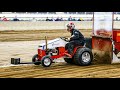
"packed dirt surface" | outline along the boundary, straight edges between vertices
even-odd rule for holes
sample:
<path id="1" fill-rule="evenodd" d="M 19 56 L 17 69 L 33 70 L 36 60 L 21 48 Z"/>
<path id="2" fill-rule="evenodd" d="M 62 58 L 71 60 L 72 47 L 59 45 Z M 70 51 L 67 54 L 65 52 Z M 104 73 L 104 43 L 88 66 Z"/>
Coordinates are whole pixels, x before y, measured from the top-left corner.
<path id="1" fill-rule="evenodd" d="M 3 66 L 10 65 L 11 61 L 11 58 L 20 58 L 22 62 L 26 61 L 29 62 L 27 61 L 31 62 L 32 60 L 33 55 L 37 54 L 37 50 L 38 46 L 42 41 L 17 41 L 15 42 L 0 42 L 0 66 Z"/>
<path id="2" fill-rule="evenodd" d="M 70 37 L 70 33 L 65 30 L 27 30 L 29 31 L 26 30 L 24 31 L 0 31 L 0 40 L 1 42 L 14 41 L 27 41 L 40 40 L 44 40 L 45 38 L 46 35 L 49 40 L 51 39 L 54 39 L 60 37 Z M 91 30 L 80 30 L 82 34 L 86 37 L 90 37 L 91 33 L 92 33 Z"/>
<path id="3" fill-rule="evenodd" d="M 46 67 L 46 68 L 41 66 L 29 65 L 14 66 L 8 67 L 0 68 L 0 78 L 120 78 L 120 64 L 108 65 L 102 64 L 96 65 L 84 66 L 70 65 L 64 62 L 60 63 L 54 63 L 50 66 L 52 67 Z"/>
<path id="4" fill-rule="evenodd" d="M 68 63 L 64 62 L 63 58 L 57 59 L 55 64 L 54 62 L 50 67 L 45 68 L 40 65 L 37 66 L 32 64 L 24 65 L 11 65 L 11 58 L 20 58 L 21 60 L 21 62 L 31 62 L 33 55 L 37 54 L 37 50 L 39 43 L 45 42 L 44 41 L 45 36 L 47 36 L 49 40 L 52 39 L 60 37 L 68 37 L 71 35 L 65 30 L 34 30 L 36 31 L 32 30 L 30 31 L 4 31 L 0 32 L 0 78 L 119 78 L 120 76 L 120 64 L 93 64 L 89 66 L 81 66 L 66 64 Z M 81 30 L 85 37 L 90 37 L 91 33 L 91 30 Z"/>

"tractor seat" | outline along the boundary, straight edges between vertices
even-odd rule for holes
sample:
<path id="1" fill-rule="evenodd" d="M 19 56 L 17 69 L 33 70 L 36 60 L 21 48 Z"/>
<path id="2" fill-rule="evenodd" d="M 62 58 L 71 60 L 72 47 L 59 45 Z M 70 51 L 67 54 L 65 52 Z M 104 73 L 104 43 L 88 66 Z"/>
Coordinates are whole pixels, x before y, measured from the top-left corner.
<path id="1" fill-rule="evenodd" d="M 92 38 L 85 38 L 85 42 L 84 47 L 86 47 L 90 49 L 92 49 Z"/>

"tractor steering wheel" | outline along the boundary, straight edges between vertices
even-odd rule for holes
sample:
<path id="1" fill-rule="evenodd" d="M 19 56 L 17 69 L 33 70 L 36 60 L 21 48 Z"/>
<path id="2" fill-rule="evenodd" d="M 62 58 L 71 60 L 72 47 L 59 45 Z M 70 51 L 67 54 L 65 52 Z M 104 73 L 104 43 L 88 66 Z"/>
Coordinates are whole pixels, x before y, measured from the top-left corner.
<path id="1" fill-rule="evenodd" d="M 64 37 L 60 37 L 61 39 L 67 42 L 69 42 L 68 38 Z"/>

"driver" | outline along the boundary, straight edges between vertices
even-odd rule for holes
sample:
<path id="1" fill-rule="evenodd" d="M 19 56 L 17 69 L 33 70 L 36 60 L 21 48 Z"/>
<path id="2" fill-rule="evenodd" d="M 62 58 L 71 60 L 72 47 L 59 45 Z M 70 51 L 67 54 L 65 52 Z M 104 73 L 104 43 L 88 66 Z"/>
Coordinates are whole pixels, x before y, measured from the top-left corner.
<path id="1" fill-rule="evenodd" d="M 67 31 L 71 33 L 71 37 L 69 38 L 68 39 L 69 42 L 65 45 L 65 49 L 69 51 L 67 52 L 70 54 L 74 53 L 73 52 L 74 47 L 79 46 L 84 46 L 85 41 L 84 37 L 80 31 L 76 29 L 75 30 L 75 26 L 74 23 L 70 22 L 71 23 L 67 24 Z"/>

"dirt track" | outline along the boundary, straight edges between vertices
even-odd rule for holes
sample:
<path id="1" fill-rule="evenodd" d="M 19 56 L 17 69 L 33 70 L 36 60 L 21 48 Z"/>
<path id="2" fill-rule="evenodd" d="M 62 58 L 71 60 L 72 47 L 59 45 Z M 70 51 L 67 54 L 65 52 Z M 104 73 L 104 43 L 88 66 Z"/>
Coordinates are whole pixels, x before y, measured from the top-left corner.
<path id="1" fill-rule="evenodd" d="M 33 65 L 23 66 L 15 66 L 3 68 L 0 68 L 0 78 L 119 78 L 120 76 L 120 64 L 112 65 L 103 65 L 103 64 L 87 66 L 83 67 L 85 66 L 79 66 L 66 64 L 65 62 L 63 63 L 54 63 L 51 65 L 52 66 L 47 68 L 40 66 L 42 65 L 38 66 Z"/>
<path id="2" fill-rule="evenodd" d="M 60 37 L 70 37 L 70 33 L 69 33 L 65 30 L 30 30 L 26 31 L 28 30 L 22 31 L 12 31 L 8 30 L 10 31 L 0 31 L 0 41 L 2 42 L 17 41 L 28 41 L 41 40 L 45 39 L 45 36 L 47 36 L 49 40 L 52 39 L 54 39 Z M 80 30 L 83 34 L 85 37 L 89 37 L 91 34 L 92 33 L 91 30 Z"/>
<path id="3" fill-rule="evenodd" d="M 10 65 L 11 58 L 20 58 L 22 62 L 23 61 L 29 61 L 29 63 L 32 59 L 33 55 L 35 55 L 37 52 L 37 50 L 39 43 L 43 42 L 41 41 L 19 41 L 15 42 L 0 42 L 0 66 Z"/>
<path id="4" fill-rule="evenodd" d="M 40 66 L 30 65 L 24 65 L 8 67 L 1 67 L 0 70 L 0 78 L 115 78 L 113 77 L 118 78 L 120 77 L 120 64 L 109 65 L 107 64 L 97 64 L 95 65 L 93 64 L 89 66 L 82 66 L 70 65 L 65 62 L 64 63 L 62 58 L 61 60 L 62 62 L 57 63 L 53 63 L 51 67 L 47 68 L 42 67 L 40 64 Z M 22 61 L 31 61 L 32 56 L 37 53 L 37 47 L 40 42 L 40 40 L 45 39 L 43 38 L 46 34 L 51 39 L 58 37 L 62 35 L 64 36 L 68 36 L 70 35 L 65 32 L 67 31 L 41 31 L 23 31 L 21 32 L 10 31 L 6 32 L 0 32 L 0 66 L 6 65 L 10 65 L 10 61 L 11 57 L 17 57 L 21 58 Z M 88 38 L 91 32 L 91 31 L 82 31 L 83 34 Z"/>

